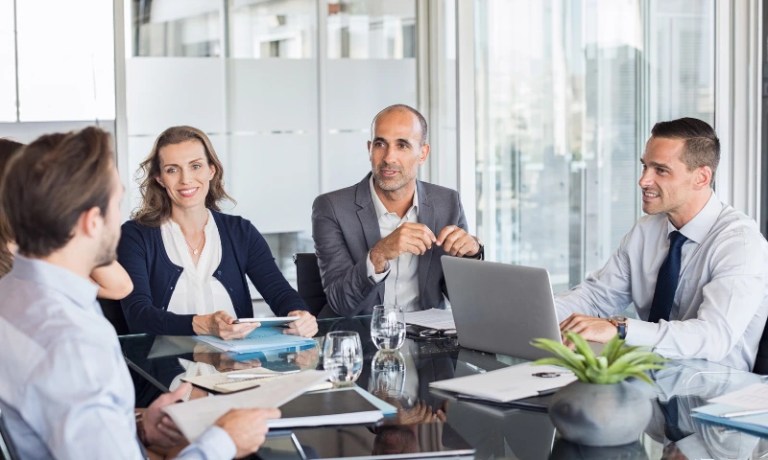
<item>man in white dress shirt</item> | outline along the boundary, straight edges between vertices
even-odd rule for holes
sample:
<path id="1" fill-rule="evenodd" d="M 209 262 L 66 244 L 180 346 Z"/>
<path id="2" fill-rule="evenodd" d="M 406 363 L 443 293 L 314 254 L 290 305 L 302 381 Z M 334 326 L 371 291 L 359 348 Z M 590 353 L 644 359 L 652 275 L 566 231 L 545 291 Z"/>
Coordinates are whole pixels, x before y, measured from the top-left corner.
<path id="1" fill-rule="evenodd" d="M 114 163 L 109 134 L 93 126 L 76 133 L 45 135 L 28 145 L 10 167 L 1 191 L 2 211 L 19 246 L 12 270 L 0 280 L 0 335 L 3 339 L 3 357 L 0 361 L 0 409 L 20 459 L 87 459 L 145 459 L 144 445 L 164 454 L 179 450 L 185 440 L 161 409 L 179 399 L 188 387 L 161 396 L 139 417 L 134 418 L 134 388 L 114 330 L 104 317 L 96 300 L 97 286 L 89 277 L 94 268 L 114 262 L 120 231 L 120 201 L 123 191 Z M 280 416 L 277 409 L 231 410 L 177 455 L 182 459 L 227 459 L 253 453 L 264 441 L 267 419 Z"/>
<path id="2" fill-rule="evenodd" d="M 768 312 L 768 244 L 753 220 L 730 206 L 720 202 L 711 188 L 720 155 L 719 141 L 713 129 L 700 119 L 683 118 L 655 124 L 641 160 L 643 170 L 639 183 L 642 193 L 642 208 L 646 214 L 623 239 L 619 248 L 602 269 L 589 275 L 583 283 L 556 299 L 561 331 L 573 331 L 592 341 L 606 342 L 617 334 L 631 344 L 651 347 L 657 352 L 669 358 L 701 358 L 746 370 L 752 369 Z M 617 316 L 633 303 L 639 319 Z"/>

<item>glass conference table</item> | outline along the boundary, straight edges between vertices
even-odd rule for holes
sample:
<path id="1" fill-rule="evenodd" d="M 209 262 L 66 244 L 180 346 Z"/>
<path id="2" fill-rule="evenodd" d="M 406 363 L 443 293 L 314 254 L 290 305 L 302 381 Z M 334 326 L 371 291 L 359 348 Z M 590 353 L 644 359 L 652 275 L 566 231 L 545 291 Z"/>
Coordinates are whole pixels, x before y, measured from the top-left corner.
<path id="1" fill-rule="evenodd" d="M 533 400 L 530 408 L 525 409 L 459 400 L 429 388 L 429 382 L 497 369 L 521 361 L 512 357 L 478 352 L 460 347 L 454 337 L 409 337 L 398 354 L 378 353 L 370 339 L 370 316 L 357 318 L 319 320 L 318 346 L 302 350 L 239 355 L 226 354 L 188 337 L 157 337 L 143 334 L 120 336 L 120 342 L 134 380 L 137 406 L 144 407 L 180 377 L 190 365 L 225 371 L 261 366 L 277 370 L 321 367 L 322 341 L 325 333 L 334 330 L 355 330 L 363 341 L 364 367 L 357 385 L 382 396 L 398 408 L 398 414 L 372 426 L 360 425 L 295 429 L 290 432 L 278 432 L 259 453 L 259 458 L 302 458 L 292 452 L 297 443 L 308 458 L 362 457 L 410 452 L 413 457 L 436 455 L 457 456 L 468 447 L 475 449 L 474 459 L 631 459 L 768 458 L 768 440 L 718 426 L 701 423 L 690 416 L 691 410 L 715 396 L 767 379 L 761 376 L 698 360 L 675 361 L 653 375 L 656 386 L 645 385 L 654 406 L 653 417 L 640 441 L 627 446 L 602 448 L 575 445 L 560 438 L 545 412 L 546 399 Z"/>

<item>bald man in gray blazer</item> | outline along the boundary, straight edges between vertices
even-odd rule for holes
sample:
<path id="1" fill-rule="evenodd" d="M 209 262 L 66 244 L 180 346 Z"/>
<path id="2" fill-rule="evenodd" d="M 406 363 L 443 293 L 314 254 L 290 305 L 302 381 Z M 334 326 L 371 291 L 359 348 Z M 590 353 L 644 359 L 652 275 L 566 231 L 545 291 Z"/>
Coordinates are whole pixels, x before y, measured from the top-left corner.
<path id="1" fill-rule="evenodd" d="M 332 310 L 343 317 L 369 313 L 376 304 L 396 305 L 407 311 L 445 307 L 443 295 L 446 291 L 440 259 L 441 255 L 482 258 L 483 249 L 478 239 L 468 233 L 465 215 L 457 191 L 417 180 L 418 167 L 427 160 L 430 149 L 427 141 L 427 123 L 419 112 L 407 105 L 394 105 L 384 109 L 373 119 L 368 147 L 372 170 L 359 184 L 319 196 L 312 206 L 313 237 L 324 290 Z"/>

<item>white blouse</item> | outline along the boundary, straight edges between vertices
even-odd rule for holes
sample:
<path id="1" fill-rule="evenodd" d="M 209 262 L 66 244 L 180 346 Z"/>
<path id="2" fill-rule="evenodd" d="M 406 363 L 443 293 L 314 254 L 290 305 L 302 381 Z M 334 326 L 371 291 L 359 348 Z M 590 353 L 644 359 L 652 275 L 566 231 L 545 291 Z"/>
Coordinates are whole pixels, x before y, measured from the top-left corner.
<path id="1" fill-rule="evenodd" d="M 161 225 L 161 233 L 164 246 L 171 262 L 183 268 L 181 275 L 173 291 L 167 311 L 179 314 L 191 314 L 200 315 L 209 314 L 222 310 L 235 318 L 237 317 L 230 297 L 225 288 L 213 274 L 220 264 L 222 255 L 222 245 L 218 229 L 212 214 L 208 210 L 208 219 L 204 229 L 205 237 L 205 244 L 200 255 L 197 265 L 195 265 L 183 234 L 179 225 L 170 219 Z"/>

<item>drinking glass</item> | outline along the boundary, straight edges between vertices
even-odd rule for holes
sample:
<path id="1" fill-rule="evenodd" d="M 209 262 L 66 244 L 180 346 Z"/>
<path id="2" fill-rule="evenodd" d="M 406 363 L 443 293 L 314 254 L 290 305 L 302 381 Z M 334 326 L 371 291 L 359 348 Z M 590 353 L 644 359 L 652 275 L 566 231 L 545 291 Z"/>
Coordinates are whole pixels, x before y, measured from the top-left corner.
<path id="1" fill-rule="evenodd" d="M 363 362 L 363 357 L 361 341 L 357 332 L 351 331 L 335 331 L 330 332 L 326 335 L 323 347 L 323 365 L 324 369 L 332 372 L 331 379 L 335 386 L 341 386 L 352 385 L 358 378 L 362 372 Z"/>
<path id="2" fill-rule="evenodd" d="M 406 326 L 403 312 L 396 306 L 375 305 L 373 309 L 373 314 L 371 322 L 371 338 L 375 346 L 380 350 L 395 350 L 400 348 L 404 344 Z"/>
<path id="3" fill-rule="evenodd" d="M 394 351 L 378 351 L 371 361 L 371 377 L 369 383 L 369 391 L 375 395 L 398 399 L 403 397 L 406 377 L 406 369 L 404 357 L 398 350 Z"/>

